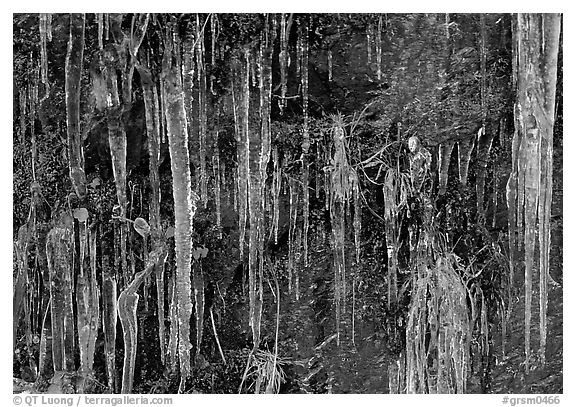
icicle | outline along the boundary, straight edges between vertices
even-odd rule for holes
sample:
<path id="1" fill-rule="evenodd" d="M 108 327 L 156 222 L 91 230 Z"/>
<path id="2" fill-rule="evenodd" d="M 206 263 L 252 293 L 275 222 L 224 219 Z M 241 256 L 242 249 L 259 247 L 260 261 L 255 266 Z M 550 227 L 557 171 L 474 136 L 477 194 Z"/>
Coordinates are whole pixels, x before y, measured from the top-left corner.
<path id="1" fill-rule="evenodd" d="M 378 25 L 378 29 L 376 37 L 376 52 L 377 74 L 377 79 L 380 81 L 382 78 L 382 72 L 381 68 L 382 58 L 382 40 L 381 36 L 382 32 L 382 15 L 380 15 Z"/>
<path id="2" fill-rule="evenodd" d="M 140 286 L 143 282 L 154 270 L 157 265 L 165 261 L 166 253 L 161 250 L 157 250 L 150 253 L 150 257 L 145 269 L 134 276 L 134 278 L 127 287 L 123 290 L 118 299 L 118 315 L 123 329 L 124 347 L 124 360 L 121 392 L 124 394 L 131 393 L 133 383 L 137 349 L 137 339 L 138 327 L 136 314 L 139 297 L 137 293 Z"/>
<path id="3" fill-rule="evenodd" d="M 302 161 L 303 173 L 302 181 L 303 185 L 303 248 L 304 266 L 308 267 L 308 241 L 309 219 L 309 172 L 308 157 L 310 145 L 308 107 L 308 27 L 307 22 L 302 25 L 301 40 L 301 47 L 302 69 L 301 78 L 303 106 L 303 121 Z"/>
<path id="4" fill-rule="evenodd" d="M 160 153 L 160 110 L 157 90 L 146 62 L 141 64 L 138 68 L 141 83 L 145 109 L 147 139 L 148 143 L 149 167 L 150 194 L 149 201 L 149 216 L 152 245 L 152 249 L 156 249 L 164 245 L 161 222 L 160 211 L 161 196 L 160 187 L 159 165 Z M 164 314 L 164 303 L 165 299 L 164 280 L 164 264 L 157 264 L 155 268 L 157 299 L 160 353 L 162 363 L 166 362 L 166 354 Z M 145 246 L 145 253 L 147 256 L 147 250 Z"/>
<path id="5" fill-rule="evenodd" d="M 179 387 L 179 393 L 183 392 L 186 381 L 191 374 L 190 355 L 190 350 L 192 346 L 190 342 L 190 321 L 192 309 L 191 291 L 192 243 L 191 238 L 193 221 L 198 197 L 192 190 L 190 163 L 182 83 L 179 68 L 163 65 L 163 79 L 165 83 L 166 101 L 167 130 L 169 142 L 173 188 L 175 227 L 175 240 L 177 268 L 176 273 L 175 291 L 178 325 L 178 353 L 181 376 Z M 166 59 L 171 60 L 169 55 Z"/>
<path id="6" fill-rule="evenodd" d="M 295 272 L 295 246 L 298 206 L 298 195 L 297 183 L 295 179 L 291 177 L 289 180 L 289 193 L 290 201 L 289 199 L 290 208 L 289 212 L 290 216 L 289 227 L 288 246 L 289 250 L 288 257 L 288 284 L 289 294 L 292 290 L 292 276 Z"/>
<path id="7" fill-rule="evenodd" d="M 195 359 L 198 360 L 201 354 L 201 345 L 203 334 L 204 310 L 205 299 L 204 296 L 204 280 L 201 261 L 201 257 L 193 262 L 193 281 L 194 297 L 196 328 L 196 346 Z"/>
<path id="8" fill-rule="evenodd" d="M 233 63 L 233 68 L 232 77 L 238 79 L 233 83 L 232 90 L 232 94 L 237 150 L 237 160 L 238 164 L 236 178 L 237 191 L 235 191 L 235 202 L 239 215 L 239 243 L 240 259 L 243 260 L 246 230 L 247 212 L 247 190 L 248 186 L 247 182 L 248 172 L 248 131 L 247 127 L 248 121 L 249 87 L 247 81 L 247 77 L 248 73 L 244 70 L 240 61 L 236 60 Z"/>
<path id="9" fill-rule="evenodd" d="M 439 156 L 438 160 L 439 164 L 439 195 L 444 195 L 446 192 L 448 180 L 448 174 L 452 151 L 454 146 L 454 142 L 448 142 L 444 143 L 439 146 Z"/>
<path id="10" fill-rule="evenodd" d="M 216 226 L 218 233 L 219 239 L 222 239 L 221 214 L 221 176 L 220 161 L 219 138 L 219 133 L 218 128 L 215 132 L 214 144 L 214 148 L 213 163 L 212 162 L 214 177 L 214 189 L 216 212 Z"/>
<path id="11" fill-rule="evenodd" d="M 54 368 L 55 372 L 65 371 L 70 372 L 75 371 L 74 356 L 74 323 L 72 289 L 73 270 L 72 266 L 73 238 L 72 219 L 67 213 L 64 217 L 64 224 L 53 228 L 48 234 L 46 248 L 50 280 L 51 314 L 53 348 L 52 346 Z"/>
<path id="12" fill-rule="evenodd" d="M 20 109 L 19 113 L 20 121 L 19 135 L 19 139 L 20 145 L 24 143 L 26 131 L 26 121 L 27 115 L 26 117 L 27 109 L 27 92 L 26 87 L 20 87 L 19 94 L 19 101 Z"/>
<path id="13" fill-rule="evenodd" d="M 279 198 L 282 182 L 282 164 L 279 157 L 277 146 L 274 146 L 272 157 L 274 164 L 274 168 L 272 186 L 273 210 L 272 232 L 274 239 L 274 243 L 278 244 L 279 208 L 280 205 Z"/>
<path id="14" fill-rule="evenodd" d="M 40 13 L 40 22 L 39 26 L 40 36 L 40 48 L 41 64 L 40 62 L 41 70 L 41 80 L 44 85 L 48 85 L 48 75 L 47 42 L 47 22 L 48 18 L 46 13 Z"/>
<path id="15" fill-rule="evenodd" d="M 494 133 L 483 127 L 479 132 L 478 137 L 478 147 L 477 151 L 478 167 L 476 174 L 476 183 L 477 205 L 478 214 L 483 217 L 485 216 L 484 196 L 485 182 L 489 155 L 491 150 Z"/>
<path id="16" fill-rule="evenodd" d="M 458 157 L 459 173 L 460 181 L 463 186 L 467 184 L 468 171 L 472 153 L 474 146 L 474 138 L 469 138 L 458 141 Z"/>
<path id="17" fill-rule="evenodd" d="M 492 183 L 492 195 L 491 199 L 492 203 L 492 220 L 491 224 L 492 228 L 496 227 L 497 216 L 498 210 L 498 204 L 499 198 L 498 200 L 499 180 L 498 174 L 499 168 L 498 163 L 495 163 L 495 166 L 493 170 Z"/>
<path id="18" fill-rule="evenodd" d="M 322 161 L 322 153 L 320 145 L 320 141 L 316 142 L 315 166 L 316 171 L 315 172 L 315 198 L 318 200 L 320 197 L 320 193 L 322 181 L 322 174 L 323 170 Z"/>
<path id="19" fill-rule="evenodd" d="M 332 51 L 330 50 L 328 50 L 328 57 L 327 55 L 328 61 L 328 80 L 331 82 L 333 79 L 333 58 Z"/>
<path id="20" fill-rule="evenodd" d="M 211 36 L 212 34 L 211 43 L 211 71 L 214 72 L 216 65 L 216 47 L 218 35 L 217 32 L 217 16 L 214 12 L 211 15 Z M 217 95 L 214 89 L 214 81 L 215 77 L 212 73 L 210 76 L 210 86 L 211 94 L 215 96 Z"/>
<path id="21" fill-rule="evenodd" d="M 298 302 L 300 298 L 300 269 L 299 265 L 301 257 L 300 249 L 302 246 L 302 229 L 298 227 L 296 235 L 294 251 L 294 270 L 295 284 L 294 282 L 295 298 Z"/>
<path id="22" fill-rule="evenodd" d="M 206 207 L 208 199 L 207 184 L 208 183 L 206 169 L 206 143 L 207 125 L 206 74 L 204 60 L 205 51 L 204 50 L 204 33 L 200 25 L 200 19 L 198 14 L 196 14 L 196 55 L 197 77 L 199 85 L 199 99 L 198 103 L 199 115 L 199 143 L 200 165 L 200 196 L 203 206 Z"/>
<path id="23" fill-rule="evenodd" d="M 367 56 L 368 64 L 372 64 L 372 46 L 373 38 L 372 40 L 373 34 L 373 27 L 371 23 L 367 25 L 366 39 L 367 37 Z"/>
<path id="24" fill-rule="evenodd" d="M 52 14 L 50 13 L 47 14 L 46 27 L 46 31 L 48 43 L 52 41 Z"/>
<path id="25" fill-rule="evenodd" d="M 302 37 L 301 26 L 300 28 L 299 35 L 297 39 L 296 52 L 297 50 L 296 58 L 297 56 L 296 63 L 296 77 L 299 78 L 301 74 L 303 50 L 302 43 L 303 38 Z"/>
<path id="26" fill-rule="evenodd" d="M 211 15 L 211 32 L 212 36 L 211 47 L 211 63 L 212 67 L 216 67 L 216 52 L 217 30 L 217 16 L 214 12 Z"/>
<path id="27" fill-rule="evenodd" d="M 159 103 L 160 109 L 160 125 L 161 143 L 167 143 L 167 134 L 166 115 L 166 111 L 165 107 L 166 103 L 166 94 L 165 90 L 164 81 L 160 81 Z M 183 93 L 186 95 L 186 92 Z"/>
<path id="28" fill-rule="evenodd" d="M 358 268 L 360 263 L 361 245 L 361 220 L 362 216 L 361 211 L 361 201 L 360 188 L 358 180 L 355 176 L 354 181 L 352 186 L 352 190 L 354 205 L 354 214 L 353 223 L 354 237 L 355 247 L 356 261 L 356 265 Z"/>
<path id="29" fill-rule="evenodd" d="M 397 279 L 398 253 L 400 229 L 398 222 L 398 200 L 400 195 L 398 190 L 402 188 L 401 184 L 401 180 L 397 169 L 390 168 L 386 174 L 383 187 L 384 205 L 385 230 L 388 259 L 388 309 L 395 305 L 397 300 Z"/>
<path id="30" fill-rule="evenodd" d="M 279 102 L 280 114 L 282 115 L 285 108 L 287 104 L 286 99 L 287 88 L 288 72 L 289 61 L 288 42 L 289 33 L 287 27 L 286 15 L 283 12 L 281 16 L 280 31 L 280 52 L 279 57 L 281 80 L 280 78 L 281 86 L 281 96 Z"/>
<path id="31" fill-rule="evenodd" d="M 80 354 L 80 373 L 85 376 L 93 376 L 93 371 L 94 357 L 97 333 L 97 328 L 99 324 L 99 292 L 96 279 L 96 269 L 95 252 L 95 233 L 90 233 L 87 224 L 87 220 L 79 216 L 79 222 L 80 242 L 79 273 L 75 289 L 76 293 L 77 314 L 78 328 L 78 342 Z M 91 265 L 89 261 L 88 253 L 94 257 Z"/>
<path id="32" fill-rule="evenodd" d="M 177 353 L 178 343 L 178 323 L 176 299 L 176 291 L 175 287 L 176 283 L 176 272 L 173 267 L 168 282 L 168 290 L 169 312 L 170 329 L 169 336 L 167 354 L 169 360 L 172 368 L 175 371 L 178 365 L 178 357 Z"/>
<path id="33" fill-rule="evenodd" d="M 196 49 L 194 45 L 195 39 L 195 35 L 191 30 L 187 30 L 183 44 L 182 71 L 182 76 L 184 92 L 184 101 L 187 123 L 191 161 L 197 167 L 200 161 L 199 156 L 199 143 L 196 139 L 195 129 L 193 125 L 194 121 L 194 113 L 193 109 L 194 95 L 194 79 L 195 73 L 194 54 Z M 199 177 L 195 174 L 195 190 L 199 192 Z"/>
<path id="34" fill-rule="evenodd" d="M 96 15 L 97 19 L 98 33 L 98 45 L 100 50 L 103 50 L 103 43 L 104 23 L 104 14 L 102 13 L 97 13 Z"/>
<path id="35" fill-rule="evenodd" d="M 110 25 L 109 13 L 104 13 L 104 27 L 105 41 L 109 41 Z"/>
<path id="36" fill-rule="evenodd" d="M 102 324 L 104 335 L 104 350 L 106 363 L 107 383 L 109 388 L 114 392 L 116 371 L 115 366 L 115 348 L 116 336 L 117 314 L 117 297 L 116 299 L 117 284 L 116 277 L 114 272 L 109 265 L 109 255 L 102 255 Z M 102 241 L 101 246 L 102 252 L 104 252 L 104 244 Z"/>
<path id="37" fill-rule="evenodd" d="M 249 73 L 250 78 L 250 82 L 249 82 L 251 87 L 255 87 L 259 86 L 259 81 L 256 76 L 257 74 L 257 70 L 256 66 L 257 62 L 252 60 L 254 59 L 252 58 L 256 58 L 251 55 L 249 59 L 248 66 Z"/>
<path id="38" fill-rule="evenodd" d="M 37 157 L 36 134 L 35 130 L 36 110 L 39 104 L 38 97 L 38 88 L 40 71 L 40 67 L 35 67 L 32 71 L 32 77 L 31 82 L 29 85 L 29 95 L 30 105 L 29 109 L 30 119 L 29 119 L 31 134 L 31 164 L 32 174 L 33 180 L 36 180 L 36 167 Z"/>

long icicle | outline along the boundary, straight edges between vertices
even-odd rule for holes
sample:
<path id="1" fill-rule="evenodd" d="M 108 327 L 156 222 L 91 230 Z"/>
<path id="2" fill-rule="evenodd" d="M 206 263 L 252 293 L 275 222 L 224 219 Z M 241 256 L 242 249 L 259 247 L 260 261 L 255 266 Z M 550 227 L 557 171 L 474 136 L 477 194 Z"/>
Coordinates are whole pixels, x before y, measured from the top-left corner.
<path id="1" fill-rule="evenodd" d="M 190 356 L 191 345 L 190 340 L 190 320 L 192 311 L 191 288 L 191 262 L 192 242 L 190 238 L 192 234 L 193 218 L 196 211 L 197 196 L 192 189 L 186 117 L 184 106 L 182 82 L 178 67 L 172 67 L 172 50 L 169 41 L 165 50 L 162 71 L 163 80 L 165 84 L 166 98 L 165 114 L 166 114 L 173 185 L 173 190 L 175 221 L 176 273 L 174 284 L 174 293 L 178 323 L 178 353 L 180 365 L 180 382 L 178 392 L 182 393 L 185 389 L 186 381 L 191 375 Z"/>
<path id="2" fill-rule="evenodd" d="M 52 348 L 55 377 L 59 376 L 62 371 L 73 372 L 75 368 L 74 359 L 74 324 L 72 290 L 72 281 L 73 221 L 69 215 L 65 214 L 62 222 L 50 231 L 47 238 L 46 249 L 50 279 L 51 314 L 52 330 Z"/>
<path id="3" fill-rule="evenodd" d="M 199 162 L 200 166 L 200 196 L 203 206 L 206 207 L 208 199 L 208 182 L 206 168 L 206 147 L 207 125 L 207 106 L 206 93 L 207 89 L 205 63 L 204 62 L 205 55 L 204 44 L 204 31 L 201 27 L 199 14 L 196 14 L 196 58 L 197 76 L 199 87 L 199 98 L 198 102 L 199 120 L 199 152 L 200 158 Z"/>
<path id="4" fill-rule="evenodd" d="M 288 77 L 289 57 L 288 45 L 289 33 L 287 25 L 286 17 L 285 13 L 281 13 L 280 34 L 280 52 L 279 56 L 280 72 L 281 94 L 279 102 L 280 114 L 282 115 L 286 106 L 286 101 L 287 85 Z"/>
<path id="5" fill-rule="evenodd" d="M 292 275 L 296 272 L 295 259 L 295 253 L 296 249 L 295 247 L 296 233 L 299 193 L 298 195 L 297 182 L 293 177 L 290 177 L 289 182 L 289 213 L 290 219 L 289 224 L 288 247 L 289 252 L 288 255 L 288 290 L 290 294 L 292 291 Z"/>
<path id="6" fill-rule="evenodd" d="M 303 173 L 302 178 L 303 222 L 303 251 L 304 267 L 308 267 L 308 241 L 309 219 L 309 154 L 310 142 L 308 108 L 308 24 L 305 20 L 301 27 L 301 61 L 302 65 L 301 72 L 302 96 L 303 104 L 303 130 L 302 153 L 302 165 Z"/>
<path id="7" fill-rule="evenodd" d="M 235 207 L 237 207 L 239 214 L 239 248 L 240 258 L 242 261 L 244 254 L 247 214 L 247 179 L 248 175 L 247 166 L 247 138 L 244 118 L 249 113 L 245 109 L 244 97 L 249 97 L 249 88 L 245 90 L 243 83 L 243 68 L 240 60 L 237 58 L 232 61 L 232 78 L 239 78 L 232 84 L 232 95 L 237 151 L 237 170 L 235 194 Z"/>
<path id="8" fill-rule="evenodd" d="M 219 132 L 217 128 L 215 132 L 214 143 L 213 167 L 214 185 L 214 195 L 216 210 L 216 226 L 219 239 L 222 239 L 221 211 L 221 186 L 222 180 L 220 164 Z"/>
<path id="9" fill-rule="evenodd" d="M 47 31 L 48 15 L 44 13 L 40 13 L 40 22 L 39 26 L 40 36 L 40 48 L 41 60 L 40 64 L 41 68 L 41 79 L 43 84 L 47 86 L 48 84 L 48 69 L 47 46 Z"/>
<path id="10" fill-rule="evenodd" d="M 194 45 L 195 41 L 195 30 L 188 28 L 183 41 L 182 74 L 184 93 L 184 103 L 188 127 L 189 143 L 189 148 L 191 161 L 198 169 L 200 160 L 199 155 L 199 140 L 196 135 L 196 129 L 193 125 L 195 120 L 194 115 L 194 93 L 195 67 L 194 56 L 196 48 Z M 195 173 L 195 185 L 196 191 L 199 191 L 199 176 Z"/>
<path id="11" fill-rule="evenodd" d="M 136 313 L 139 299 L 138 290 L 141 285 L 144 281 L 154 270 L 157 265 L 164 262 L 166 257 L 166 252 L 160 248 L 150 253 L 149 259 L 145 269 L 134 276 L 133 280 L 129 283 L 119 296 L 118 303 L 118 309 L 119 317 L 123 329 L 124 347 L 124 361 L 122 383 L 121 393 L 128 394 L 132 392 L 137 349 L 137 340 L 138 326 Z"/>
<path id="12" fill-rule="evenodd" d="M 160 122 L 159 109 L 158 93 L 150 71 L 146 65 L 142 64 L 137 67 L 138 68 L 142 89 L 145 108 L 147 138 L 149 161 L 149 177 L 150 187 L 149 210 L 149 216 L 152 244 L 153 250 L 163 246 L 163 242 L 160 211 L 160 206 L 161 200 L 159 166 L 160 154 L 160 131 L 159 126 Z M 159 332 L 160 356 L 163 364 L 166 360 L 166 348 L 164 318 L 164 303 L 165 299 L 164 282 L 164 269 L 163 264 L 157 264 L 155 268 Z"/>
<path id="13" fill-rule="evenodd" d="M 448 174 L 451 156 L 454 145 L 454 142 L 448 142 L 442 143 L 439 147 L 439 194 L 443 196 L 446 192 L 448 180 Z"/>
<path id="14" fill-rule="evenodd" d="M 548 288 L 550 265 L 550 223 L 552 203 L 553 179 L 553 121 L 556 116 L 555 106 L 558 57 L 558 52 L 560 44 L 561 16 L 557 14 L 547 14 L 542 16 L 545 25 L 549 26 L 548 37 L 543 41 L 545 57 L 550 68 L 546 70 L 547 78 L 544 82 L 546 86 L 546 95 L 544 99 L 548 120 L 543 128 L 541 142 L 541 183 L 538 214 L 539 219 L 540 275 L 540 339 L 539 356 L 541 363 L 545 363 L 546 357 L 547 328 Z"/>
<path id="15" fill-rule="evenodd" d="M 462 185 L 466 185 L 467 183 L 469 165 L 471 158 L 472 153 L 474 146 L 474 138 L 466 138 L 458 142 L 458 164 L 460 181 Z"/>
<path id="16" fill-rule="evenodd" d="M 97 13 L 96 15 L 97 19 L 98 33 L 98 46 L 100 50 L 103 50 L 103 43 L 104 23 L 104 14 L 102 13 Z"/>
<path id="17" fill-rule="evenodd" d="M 282 164 L 279 155 L 277 146 L 274 146 L 272 153 L 272 157 L 274 164 L 274 168 L 272 186 L 273 210 L 272 232 L 271 232 L 274 239 L 274 243 L 278 244 L 279 211 L 280 202 L 279 199 L 282 182 Z"/>
<path id="18" fill-rule="evenodd" d="M 382 70 L 381 66 L 382 60 L 382 25 L 383 21 L 382 19 L 382 15 L 380 15 L 379 18 L 377 31 L 376 38 L 376 52 L 377 74 L 377 78 L 379 82 L 382 78 Z"/>

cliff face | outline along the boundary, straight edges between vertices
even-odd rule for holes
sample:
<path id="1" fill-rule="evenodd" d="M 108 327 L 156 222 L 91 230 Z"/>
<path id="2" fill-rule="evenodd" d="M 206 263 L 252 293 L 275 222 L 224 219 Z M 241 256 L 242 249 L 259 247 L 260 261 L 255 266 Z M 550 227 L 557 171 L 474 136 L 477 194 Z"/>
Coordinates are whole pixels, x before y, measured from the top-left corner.
<path id="1" fill-rule="evenodd" d="M 468 392 L 527 391 L 537 385 L 540 392 L 561 391 L 561 346 L 549 345 L 548 365 L 530 375 L 522 385 L 504 367 L 516 368 L 523 356 L 522 322 L 511 302 L 523 281 L 508 281 L 508 215 L 505 186 L 511 170 L 514 127 L 513 35 L 510 15 L 429 14 L 197 15 L 86 15 L 84 55 L 80 78 L 80 131 L 84 158 L 86 201 L 77 200 L 68 174 L 69 156 L 66 138 L 65 61 L 70 30 L 69 15 L 14 15 L 14 233 L 29 220 L 30 206 L 35 205 L 38 233 L 26 248 L 31 266 L 56 218 L 67 211 L 85 207 L 98 234 L 97 273 L 124 285 L 118 270 L 122 250 L 122 268 L 127 277 L 145 269 L 149 247 L 125 219 L 122 229 L 109 221 L 116 218 L 117 187 L 125 190 L 121 217 L 150 219 L 150 201 L 160 195 L 160 209 L 154 213 L 155 241 L 166 243 L 168 252 L 163 278 L 143 281 L 136 313 L 137 351 L 130 354 L 134 392 L 158 391 L 254 392 L 258 382 L 262 391 L 374 393 L 402 390 L 407 326 L 419 272 L 446 258 L 471 269 L 455 267 L 470 293 L 469 313 L 472 339 Z M 33 335 L 41 337 L 46 301 L 40 298 L 48 286 L 28 267 L 32 289 L 25 296 L 31 306 L 15 326 L 21 340 L 15 345 L 14 376 L 32 380 L 37 348 Z M 562 90 L 560 69 L 553 143 L 554 162 L 550 275 L 557 281 L 562 281 Z M 120 334 L 115 347 L 98 336 L 93 369 L 97 381 L 119 389 L 123 352 Z M 182 315 L 194 322 L 180 330 L 191 340 L 182 356 L 186 378 L 182 381 L 165 345 L 176 342 L 177 296 L 187 297 L 191 293 Z M 110 115 L 125 134 L 125 186 L 115 184 L 109 137 Z M 554 286 L 550 296 L 550 342 L 561 340 L 561 287 Z M 147 115 L 158 112 L 157 178 L 150 175 Z M 109 77 L 118 77 L 103 87 L 101 59 L 113 44 L 119 51 Z M 166 63 L 175 67 L 181 95 L 168 94 L 162 70 Z M 130 26 L 147 27 L 135 56 L 127 51 L 134 41 Z M 37 205 L 30 193 L 33 165 L 43 201 Z M 199 197 L 192 222 L 185 215 L 190 190 Z M 175 132 L 169 107 L 172 99 L 178 98 L 179 130 Z M 149 70 L 146 107 L 140 72 L 144 64 Z M 170 143 L 190 157 L 175 163 Z M 418 157 L 408 147 L 410 137 L 422 148 Z M 113 104 L 107 99 L 108 88 L 119 87 Z M 433 340 L 427 327 L 422 337 L 427 347 Z M 244 378 L 246 363 L 258 373 Z M 129 80 L 130 63 L 138 64 Z M 503 365 L 500 354 L 511 352 Z M 160 297 L 155 284 L 164 284 Z M 124 43 L 114 32 L 126 34 Z M 513 316 L 505 323 L 504 312 Z"/>

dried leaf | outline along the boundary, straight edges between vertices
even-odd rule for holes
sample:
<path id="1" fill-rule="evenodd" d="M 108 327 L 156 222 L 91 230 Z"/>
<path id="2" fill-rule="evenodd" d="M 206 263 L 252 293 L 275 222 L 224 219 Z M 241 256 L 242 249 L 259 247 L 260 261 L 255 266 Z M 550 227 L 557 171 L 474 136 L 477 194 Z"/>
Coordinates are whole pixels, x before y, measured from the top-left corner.
<path id="1" fill-rule="evenodd" d="M 134 228 L 138 234 L 139 234 L 143 237 L 145 237 L 149 236 L 150 232 L 150 227 L 146 220 L 142 218 L 139 217 L 135 219 L 133 224 Z"/>

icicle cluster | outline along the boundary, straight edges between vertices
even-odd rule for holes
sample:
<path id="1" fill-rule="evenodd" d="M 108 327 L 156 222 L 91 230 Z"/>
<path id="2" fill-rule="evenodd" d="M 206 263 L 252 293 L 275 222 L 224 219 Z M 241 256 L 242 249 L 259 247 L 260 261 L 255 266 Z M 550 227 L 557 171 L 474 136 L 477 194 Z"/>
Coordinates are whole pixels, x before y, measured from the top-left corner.
<path id="1" fill-rule="evenodd" d="M 540 300 L 540 346 L 538 354 L 541 362 L 545 361 L 547 330 L 547 297 L 549 274 L 550 230 L 550 220 L 552 193 L 552 158 L 553 128 L 555 113 L 557 64 L 561 18 L 559 14 L 518 14 L 513 20 L 514 42 L 513 47 L 514 63 L 514 74 L 517 98 L 514 111 L 516 131 L 512 143 L 512 170 L 507 186 L 507 200 L 509 215 L 510 260 L 512 282 L 518 254 L 522 242 L 524 247 L 525 289 L 525 365 L 526 373 L 530 373 L 532 298 L 532 277 L 537 229 L 540 253 Z M 533 83 L 543 83 L 543 86 L 535 87 Z M 515 241 L 516 231 L 519 239 Z"/>

